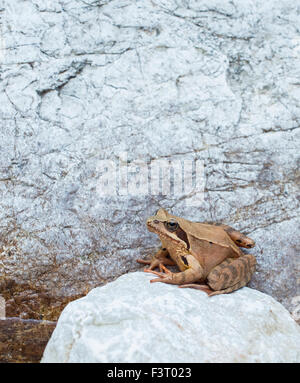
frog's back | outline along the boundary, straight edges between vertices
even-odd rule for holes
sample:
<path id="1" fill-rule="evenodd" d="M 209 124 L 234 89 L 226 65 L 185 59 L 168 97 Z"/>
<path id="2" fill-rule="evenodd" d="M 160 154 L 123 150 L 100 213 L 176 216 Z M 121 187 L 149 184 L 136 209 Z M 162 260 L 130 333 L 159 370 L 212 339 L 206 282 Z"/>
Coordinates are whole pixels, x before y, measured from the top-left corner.
<path id="1" fill-rule="evenodd" d="M 199 222 L 193 222 L 171 214 L 164 210 L 166 217 L 175 219 L 179 224 L 183 231 L 196 239 L 212 243 L 221 247 L 230 249 L 233 257 L 238 257 L 243 254 L 239 247 L 235 243 L 224 229 L 222 226 L 217 226 L 212 224 Z"/>
<path id="2" fill-rule="evenodd" d="M 191 236 L 198 240 L 201 240 L 202 244 L 201 246 L 204 246 L 204 243 L 212 244 L 230 249 L 235 253 L 237 257 L 243 254 L 242 253 L 238 246 L 233 241 L 225 230 L 221 227 L 203 223 L 184 220 L 179 223 L 183 230 L 187 230 Z"/>

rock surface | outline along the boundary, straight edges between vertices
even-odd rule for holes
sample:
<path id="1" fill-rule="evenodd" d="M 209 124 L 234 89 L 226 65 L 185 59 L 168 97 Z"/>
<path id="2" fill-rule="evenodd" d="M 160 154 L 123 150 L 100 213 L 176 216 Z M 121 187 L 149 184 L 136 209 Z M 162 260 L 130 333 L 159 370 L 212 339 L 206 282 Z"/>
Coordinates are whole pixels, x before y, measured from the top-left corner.
<path id="1" fill-rule="evenodd" d="M 45 350 L 42 362 L 154 362 L 300 362 L 300 328 L 282 305 L 269 296 L 247 287 L 227 295 L 221 295 L 209 298 L 205 293 L 191 289 L 180 289 L 176 286 L 161 283 L 149 284 L 151 276 L 140 272 L 126 274 L 113 282 L 93 290 L 85 297 L 70 303 L 64 310 Z"/>
<path id="2" fill-rule="evenodd" d="M 9 318 L 7 319 L 0 319 L 0 359 L 1 363 L 20 363 L 33 362 L 38 363 L 42 356 L 46 345 L 54 329 L 56 324 L 55 322 L 34 320 L 23 320 L 19 318 Z"/>
<path id="3" fill-rule="evenodd" d="M 222 221 L 250 234 L 258 244 L 254 251 L 260 264 L 251 286 L 274 296 L 291 310 L 294 310 L 292 300 L 299 296 L 299 133 L 300 106 L 300 39 L 298 29 L 300 22 L 298 4 L 294 0 L 6 0 L 1 8 L 0 59 L 0 291 L 8 291 L 11 284 L 17 287 L 11 291 L 16 313 L 24 318 L 32 317 L 33 307 L 45 304 L 42 295 L 51 302 L 64 302 L 130 270 L 136 270 L 135 258 L 152 253 L 159 241 L 145 230 L 144 219 L 160 206 L 189 219 Z M 186 207 L 190 197 L 118 195 L 104 198 L 98 193 L 100 159 L 122 160 L 126 151 L 132 165 L 137 159 L 150 163 L 158 159 L 202 159 L 205 164 L 205 201 L 199 208 Z M 21 313 L 18 305 L 35 296 L 44 302 L 33 303 L 28 310 L 22 305 Z M 55 320 L 56 313 L 38 313 L 43 319 Z M 20 290 L 27 300 L 20 300 Z"/>

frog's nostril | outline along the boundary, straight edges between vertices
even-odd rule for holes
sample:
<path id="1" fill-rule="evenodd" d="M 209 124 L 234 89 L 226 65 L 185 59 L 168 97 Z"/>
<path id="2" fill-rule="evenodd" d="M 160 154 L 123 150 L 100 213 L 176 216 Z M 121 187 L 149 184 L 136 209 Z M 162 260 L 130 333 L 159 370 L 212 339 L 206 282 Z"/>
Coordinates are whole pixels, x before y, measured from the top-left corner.
<path id="1" fill-rule="evenodd" d="M 159 221 L 157 220 L 152 221 L 155 223 L 153 224 L 159 224 Z"/>
<path id="2" fill-rule="evenodd" d="M 247 246 L 248 248 L 252 248 L 254 246 L 252 244 L 248 244 Z"/>

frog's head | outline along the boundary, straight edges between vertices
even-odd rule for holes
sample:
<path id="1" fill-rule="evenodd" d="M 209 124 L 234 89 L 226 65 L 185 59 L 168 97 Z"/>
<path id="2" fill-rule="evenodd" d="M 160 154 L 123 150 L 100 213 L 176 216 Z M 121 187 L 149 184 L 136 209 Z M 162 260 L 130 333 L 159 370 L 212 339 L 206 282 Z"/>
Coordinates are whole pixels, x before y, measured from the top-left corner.
<path id="1" fill-rule="evenodd" d="M 160 208 L 155 215 L 148 218 L 146 223 L 148 230 L 157 234 L 161 237 L 172 242 L 180 245 L 185 248 L 189 249 L 189 243 L 187 235 L 185 231 L 180 227 L 179 218 L 170 214 L 164 209 Z"/>

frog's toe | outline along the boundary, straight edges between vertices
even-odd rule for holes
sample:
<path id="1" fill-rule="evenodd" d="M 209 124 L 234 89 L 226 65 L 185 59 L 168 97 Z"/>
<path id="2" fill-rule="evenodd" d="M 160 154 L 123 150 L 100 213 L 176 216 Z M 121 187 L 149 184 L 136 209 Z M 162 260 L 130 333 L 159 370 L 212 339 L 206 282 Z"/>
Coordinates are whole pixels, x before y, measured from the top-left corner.
<path id="1" fill-rule="evenodd" d="M 151 260 L 137 259 L 136 261 L 141 264 L 150 264 L 151 262 Z"/>
<path id="2" fill-rule="evenodd" d="M 170 276 L 165 274 L 161 274 L 163 275 L 161 277 L 150 280 L 150 283 L 159 282 L 167 283 L 172 284 L 174 284 L 174 282 Z"/>
<path id="3" fill-rule="evenodd" d="M 159 282 L 165 282 L 164 278 L 157 278 L 150 280 L 150 283 Z"/>
<path id="4" fill-rule="evenodd" d="M 193 288 L 205 292 L 209 295 L 213 293 L 215 291 L 208 287 L 208 285 L 204 284 L 186 284 L 178 286 L 181 288 Z"/>
<path id="5" fill-rule="evenodd" d="M 143 270 L 145 271 L 143 272 L 146 272 L 154 274 L 160 277 L 162 277 L 166 274 L 159 272 L 155 271 L 149 268 L 147 268 Z"/>
<path id="6" fill-rule="evenodd" d="M 159 267 L 161 272 L 165 272 L 167 274 L 172 274 L 172 272 L 168 269 L 161 263 L 160 265 L 159 263 Z"/>
<path id="7" fill-rule="evenodd" d="M 150 260 L 142 263 L 150 265 L 149 266 L 148 268 L 143 271 L 148 270 L 152 270 L 159 266 L 160 262 L 160 261 L 156 259 L 152 259 Z"/>
<path id="8" fill-rule="evenodd" d="M 159 272 L 148 269 L 146 269 L 143 271 L 151 273 L 159 277 L 151 280 L 150 281 L 151 283 L 156 282 L 172 283 L 172 274 L 168 269 L 168 273 Z"/>

